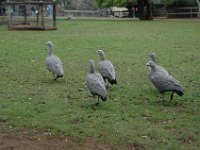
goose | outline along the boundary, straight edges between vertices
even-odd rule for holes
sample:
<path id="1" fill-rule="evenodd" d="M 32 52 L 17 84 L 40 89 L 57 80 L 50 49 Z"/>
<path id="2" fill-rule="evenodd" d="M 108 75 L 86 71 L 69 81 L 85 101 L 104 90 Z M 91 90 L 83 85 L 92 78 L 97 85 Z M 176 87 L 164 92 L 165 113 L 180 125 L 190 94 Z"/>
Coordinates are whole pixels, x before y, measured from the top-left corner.
<path id="1" fill-rule="evenodd" d="M 151 69 L 148 76 L 149 76 L 149 79 L 159 91 L 159 92 L 163 94 L 163 101 L 164 99 L 164 93 L 168 91 L 168 92 L 172 92 L 171 95 L 171 100 L 173 100 L 173 97 L 174 93 L 178 94 L 180 96 L 184 95 L 184 91 L 183 87 L 180 82 L 170 75 L 169 74 L 163 67 L 157 65 L 152 61 L 150 61 L 145 65 L 152 68 Z"/>
<path id="2" fill-rule="evenodd" d="M 53 50 L 52 52 L 53 47 L 53 43 L 50 41 L 47 42 L 48 50 L 48 56 L 46 58 L 45 63 L 47 68 L 53 75 L 55 80 L 60 77 L 63 77 L 64 74 L 63 69 L 63 65 L 59 57 L 53 54 Z"/>
<path id="3" fill-rule="evenodd" d="M 150 51 L 149 57 L 150 61 L 154 62 L 155 64 L 156 62 L 156 53 L 152 51 L 151 53 Z M 165 71 L 165 74 L 169 74 L 169 72 L 162 67 L 158 66 L 156 67 L 160 68 L 160 71 L 161 69 L 164 73 Z M 149 67 L 149 72 L 151 72 L 151 67 Z"/>
<path id="4" fill-rule="evenodd" d="M 105 55 L 103 50 L 98 50 L 97 53 L 99 54 L 100 58 L 98 65 L 100 74 L 101 74 L 106 84 L 106 78 L 112 86 L 114 83 L 116 86 L 117 82 L 115 74 L 115 70 L 113 65 L 110 61 L 106 60 L 105 59 Z"/>
<path id="5" fill-rule="evenodd" d="M 99 103 L 99 98 L 103 101 L 105 102 L 107 99 L 107 93 L 104 81 L 100 73 L 95 72 L 94 66 L 94 62 L 93 60 L 89 60 L 89 73 L 87 75 L 86 80 L 87 86 L 91 94 L 92 94 L 95 100 L 95 96 L 99 97 L 98 98 L 98 100 L 96 104 L 98 107 Z"/>
<path id="6" fill-rule="evenodd" d="M 149 55 L 150 59 L 150 61 L 154 61 L 152 62 L 156 63 L 156 53 L 152 51 Z"/>

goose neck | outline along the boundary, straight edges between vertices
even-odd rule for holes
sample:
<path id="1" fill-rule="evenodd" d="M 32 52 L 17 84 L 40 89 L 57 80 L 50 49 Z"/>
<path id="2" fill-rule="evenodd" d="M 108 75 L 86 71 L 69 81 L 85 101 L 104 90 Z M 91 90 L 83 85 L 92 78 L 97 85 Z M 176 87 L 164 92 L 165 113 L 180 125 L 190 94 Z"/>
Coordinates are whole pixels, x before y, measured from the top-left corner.
<path id="1" fill-rule="evenodd" d="M 103 53 L 101 53 L 100 57 L 100 61 L 104 61 L 105 59 L 105 54 Z"/>
<path id="2" fill-rule="evenodd" d="M 95 73 L 94 64 L 93 62 L 90 62 L 90 68 L 89 73 Z"/>
<path id="3" fill-rule="evenodd" d="M 50 46 L 48 46 L 48 55 L 52 55 L 52 47 Z"/>

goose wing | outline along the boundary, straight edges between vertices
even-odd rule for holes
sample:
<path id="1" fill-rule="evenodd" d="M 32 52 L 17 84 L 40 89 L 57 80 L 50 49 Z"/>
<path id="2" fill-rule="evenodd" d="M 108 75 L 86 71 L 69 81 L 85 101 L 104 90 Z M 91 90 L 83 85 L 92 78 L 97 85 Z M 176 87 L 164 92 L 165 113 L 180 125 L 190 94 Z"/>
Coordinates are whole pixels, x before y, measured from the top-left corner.
<path id="1" fill-rule="evenodd" d="M 157 65 L 156 68 L 157 73 L 162 74 L 160 75 L 168 76 L 169 75 L 168 71 L 164 68 L 160 66 Z"/>
<path id="2" fill-rule="evenodd" d="M 159 90 L 160 91 L 162 92 L 167 91 L 183 91 L 183 88 L 179 81 L 174 78 L 170 75 L 166 76 L 156 76 L 152 78 L 152 82 Z"/>
<path id="3" fill-rule="evenodd" d="M 48 70 L 51 72 L 52 72 L 58 75 L 63 75 L 63 65 L 60 59 L 58 59 L 60 58 L 54 55 L 51 56 L 49 56 L 47 57 L 45 62 Z"/>
<path id="4" fill-rule="evenodd" d="M 109 61 L 100 61 L 99 64 L 99 71 L 102 76 L 111 79 L 109 80 L 114 80 L 115 78 L 115 70 L 113 64 Z"/>
<path id="5" fill-rule="evenodd" d="M 170 75 L 168 77 L 163 80 L 163 85 L 162 83 L 163 88 L 167 91 L 183 91 L 183 88 L 179 81 L 175 79 L 175 78 Z"/>
<path id="6" fill-rule="evenodd" d="M 99 73 L 95 73 L 96 76 L 101 83 L 101 84 L 105 86 L 104 80 L 101 74 Z"/>
<path id="7" fill-rule="evenodd" d="M 91 93 L 97 95 L 99 95 L 103 97 L 106 97 L 106 89 L 104 84 L 101 83 L 103 82 L 99 80 L 95 74 L 88 74 L 86 79 L 87 83 L 87 86 Z"/>

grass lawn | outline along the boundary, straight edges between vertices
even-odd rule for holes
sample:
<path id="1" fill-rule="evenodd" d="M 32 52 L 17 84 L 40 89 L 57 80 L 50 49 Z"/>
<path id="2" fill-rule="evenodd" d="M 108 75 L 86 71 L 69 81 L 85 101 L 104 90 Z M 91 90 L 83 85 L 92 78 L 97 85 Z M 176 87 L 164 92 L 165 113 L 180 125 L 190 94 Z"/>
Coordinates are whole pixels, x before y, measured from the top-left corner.
<path id="1" fill-rule="evenodd" d="M 142 149 L 200 149 L 200 44 L 199 40 L 200 34 L 200 20 L 157 20 L 151 21 L 123 20 L 71 20 L 69 21 L 58 21 L 58 30 L 54 31 L 8 31 L 6 26 L 0 26 L 0 74 L 1 78 L 0 87 L 0 121 L 5 122 L 4 127 L 5 132 L 8 131 L 18 132 L 24 129 L 33 129 L 44 132 L 48 132 L 54 135 L 60 134 L 84 140 L 89 138 L 108 145 L 113 149 L 123 149 L 119 147 L 123 147 L 128 150 L 132 145 L 136 145 Z M 109 87 L 108 92 L 108 100 L 104 103 L 102 102 L 98 108 L 92 106 L 95 102 L 90 95 L 86 86 L 85 81 L 88 70 L 88 60 L 93 58 L 96 64 L 100 58 L 95 51 L 99 49 L 103 49 L 108 60 L 112 61 L 116 70 L 118 85 Z M 183 97 L 175 96 L 173 101 L 169 101 L 170 97 L 169 92 L 165 96 L 166 101 L 163 101 L 161 96 L 147 78 L 148 69 L 145 65 L 148 60 L 148 53 L 153 50 L 157 53 L 158 64 L 164 67 L 177 79 L 181 82 L 185 90 L 185 94 Z M 54 82 L 52 74 L 47 71 L 44 62 L 47 55 L 47 47 L 46 42 L 49 40 L 54 43 L 54 53 L 60 57 L 64 64 L 65 77 Z M 75 149 L 77 144 L 73 144 L 70 149 Z"/>

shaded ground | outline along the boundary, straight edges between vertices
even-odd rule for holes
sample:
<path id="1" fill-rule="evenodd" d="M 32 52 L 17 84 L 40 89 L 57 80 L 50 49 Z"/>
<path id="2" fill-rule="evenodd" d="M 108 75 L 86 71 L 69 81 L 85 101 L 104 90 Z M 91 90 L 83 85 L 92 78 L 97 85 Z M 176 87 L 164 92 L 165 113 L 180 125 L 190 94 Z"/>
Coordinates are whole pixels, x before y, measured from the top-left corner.
<path id="1" fill-rule="evenodd" d="M 61 135 L 57 136 L 52 136 L 47 133 L 38 133 L 37 131 L 31 130 L 33 131 L 29 130 L 22 131 L 18 133 L 11 134 L 3 133 L 1 128 L 0 135 L 0 150 L 20 150 L 24 149 L 29 150 L 57 150 L 76 149 L 88 149 L 86 150 L 101 149 L 108 150 L 110 149 L 109 146 L 104 145 L 96 142 L 94 140 L 88 139 L 84 141 L 79 140 L 74 138 L 69 138 Z"/>
<path id="2" fill-rule="evenodd" d="M 42 133 L 35 130 L 29 130 L 31 129 L 20 131 L 22 132 L 14 133 L 10 134 L 3 132 L 2 127 L 4 124 L 4 122 L 0 122 L 0 150 L 20 150 L 24 149 L 29 150 L 67 150 L 71 149 L 92 150 L 109 150 L 114 149 L 109 146 L 105 144 L 101 144 L 92 139 L 81 140 L 76 138 L 67 137 L 63 135 L 55 136 L 50 135 L 47 131 Z M 124 149 L 137 150 L 142 149 L 136 145 L 122 145 L 118 148 L 120 149 Z"/>

